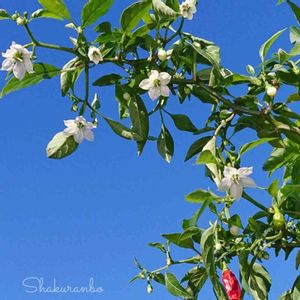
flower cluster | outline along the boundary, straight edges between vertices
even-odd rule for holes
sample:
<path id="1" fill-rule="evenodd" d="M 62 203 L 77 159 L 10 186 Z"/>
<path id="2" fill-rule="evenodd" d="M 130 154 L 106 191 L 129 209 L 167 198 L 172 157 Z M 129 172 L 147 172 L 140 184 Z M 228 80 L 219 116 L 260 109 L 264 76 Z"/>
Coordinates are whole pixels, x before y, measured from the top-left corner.
<path id="1" fill-rule="evenodd" d="M 10 72 L 11 70 L 17 79 L 22 80 L 25 76 L 26 72 L 31 73 L 33 72 L 33 65 L 31 61 L 32 52 L 28 50 L 21 45 L 17 44 L 13 41 L 12 44 L 8 50 L 4 53 L 2 53 L 2 55 L 5 59 L 2 64 L 2 66 L 1 70 Z"/>
<path id="2" fill-rule="evenodd" d="M 96 128 L 96 125 L 90 122 L 87 122 L 85 118 L 83 116 L 79 116 L 74 120 L 65 120 L 64 123 L 67 128 L 65 130 L 64 128 L 64 133 L 69 136 L 73 136 L 76 142 L 79 144 L 85 139 L 91 142 L 94 140 L 94 135 L 92 131 L 92 129 Z"/>

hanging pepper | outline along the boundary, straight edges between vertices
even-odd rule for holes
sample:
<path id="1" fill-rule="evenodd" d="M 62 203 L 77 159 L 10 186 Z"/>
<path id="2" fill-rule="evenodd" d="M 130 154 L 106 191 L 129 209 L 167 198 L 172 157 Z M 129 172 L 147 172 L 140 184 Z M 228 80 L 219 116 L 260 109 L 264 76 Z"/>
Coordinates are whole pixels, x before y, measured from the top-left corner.
<path id="1" fill-rule="evenodd" d="M 232 272 L 228 269 L 224 269 L 222 275 L 222 282 L 228 296 L 229 300 L 240 300 L 241 298 L 241 289 L 239 285 L 239 283 L 236 277 L 233 272 Z"/>

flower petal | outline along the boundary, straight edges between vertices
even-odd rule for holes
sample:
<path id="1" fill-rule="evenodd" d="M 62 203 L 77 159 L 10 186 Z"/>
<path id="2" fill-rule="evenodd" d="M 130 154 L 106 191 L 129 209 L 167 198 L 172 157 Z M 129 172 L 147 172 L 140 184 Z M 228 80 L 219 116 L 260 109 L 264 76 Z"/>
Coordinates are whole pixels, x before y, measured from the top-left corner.
<path id="1" fill-rule="evenodd" d="M 153 100 L 157 99 L 161 94 L 161 91 L 160 87 L 154 87 L 150 89 L 148 95 L 149 93 L 149 97 Z"/>
<path id="2" fill-rule="evenodd" d="M 232 180 L 229 178 L 225 178 L 227 177 L 223 178 L 219 186 L 218 187 L 219 191 L 228 191 L 230 188 L 232 184 Z"/>
<path id="3" fill-rule="evenodd" d="M 256 185 L 253 179 L 249 177 L 244 177 L 239 179 L 241 180 L 239 181 L 242 186 L 245 187 L 256 187 Z"/>
<path id="4" fill-rule="evenodd" d="M 149 77 L 150 81 L 154 81 L 154 80 L 158 79 L 159 75 L 159 72 L 156 70 L 151 70 L 150 75 Z"/>
<path id="5" fill-rule="evenodd" d="M 237 172 L 238 172 L 239 177 L 244 178 L 242 177 L 246 177 L 252 174 L 253 172 L 253 167 L 248 167 L 250 168 L 244 167 L 243 168 L 239 168 Z"/>
<path id="6" fill-rule="evenodd" d="M 25 65 L 23 63 L 17 62 L 16 62 L 13 68 L 13 72 L 15 77 L 19 80 L 22 80 L 25 76 L 26 72 Z"/>
<path id="7" fill-rule="evenodd" d="M 149 79 L 145 79 L 141 81 L 139 85 L 140 88 L 146 90 L 151 90 L 149 89 L 153 88 L 153 81 L 152 81 Z"/>
<path id="8" fill-rule="evenodd" d="M 84 134 L 82 129 L 79 129 L 75 135 L 74 133 L 74 137 L 75 141 L 79 144 L 83 142 L 82 141 L 84 140 Z"/>
<path id="9" fill-rule="evenodd" d="M 230 188 L 230 195 L 236 200 L 240 199 L 242 195 L 243 189 L 241 185 L 239 183 L 233 182 Z"/>
<path id="10" fill-rule="evenodd" d="M 27 72 L 31 73 L 35 72 L 33 70 L 33 65 L 30 59 L 25 59 L 23 60 L 25 68 Z"/>
<path id="11" fill-rule="evenodd" d="M 7 71 L 11 71 L 13 68 L 14 64 L 14 60 L 10 58 L 8 58 L 4 60 L 2 64 L 2 69 L 0 70 Z"/>
<path id="12" fill-rule="evenodd" d="M 170 90 L 168 86 L 162 85 L 160 88 L 160 92 L 162 96 L 167 97 L 169 97 L 170 93 Z"/>
<path id="13" fill-rule="evenodd" d="M 83 131 L 84 138 L 87 140 L 91 142 L 94 141 L 94 132 L 93 134 L 92 130 L 85 128 Z"/>
<path id="14" fill-rule="evenodd" d="M 159 78 L 158 78 L 161 84 L 162 85 L 166 85 L 170 83 L 171 79 L 171 75 L 166 72 L 162 72 L 159 74 Z"/>
<path id="15" fill-rule="evenodd" d="M 236 175 L 238 171 L 236 168 L 232 167 L 225 166 L 224 171 L 223 173 L 225 177 L 230 178 L 234 175 Z"/>

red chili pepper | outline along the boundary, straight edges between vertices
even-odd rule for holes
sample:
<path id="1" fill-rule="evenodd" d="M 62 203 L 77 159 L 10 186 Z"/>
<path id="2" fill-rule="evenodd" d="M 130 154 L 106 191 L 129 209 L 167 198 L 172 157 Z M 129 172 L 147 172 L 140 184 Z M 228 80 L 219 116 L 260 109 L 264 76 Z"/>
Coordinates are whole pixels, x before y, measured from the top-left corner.
<path id="1" fill-rule="evenodd" d="M 223 271 L 222 278 L 222 282 L 228 296 L 229 300 L 240 300 L 241 298 L 241 289 L 239 285 L 239 283 L 234 273 L 227 269 Z"/>

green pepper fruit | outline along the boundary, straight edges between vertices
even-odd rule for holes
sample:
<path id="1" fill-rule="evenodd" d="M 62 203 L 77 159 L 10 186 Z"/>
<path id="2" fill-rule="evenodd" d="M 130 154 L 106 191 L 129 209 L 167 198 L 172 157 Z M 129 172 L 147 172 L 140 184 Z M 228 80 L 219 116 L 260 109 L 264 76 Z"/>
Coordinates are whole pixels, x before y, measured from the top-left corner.
<path id="1" fill-rule="evenodd" d="M 283 229 L 285 226 L 285 220 L 283 214 L 282 214 L 277 206 L 274 206 L 274 213 L 272 222 L 273 222 L 274 229 L 278 231 Z"/>

